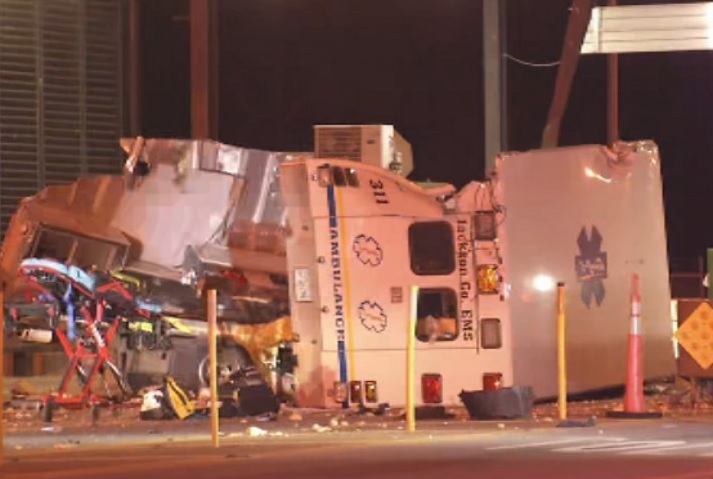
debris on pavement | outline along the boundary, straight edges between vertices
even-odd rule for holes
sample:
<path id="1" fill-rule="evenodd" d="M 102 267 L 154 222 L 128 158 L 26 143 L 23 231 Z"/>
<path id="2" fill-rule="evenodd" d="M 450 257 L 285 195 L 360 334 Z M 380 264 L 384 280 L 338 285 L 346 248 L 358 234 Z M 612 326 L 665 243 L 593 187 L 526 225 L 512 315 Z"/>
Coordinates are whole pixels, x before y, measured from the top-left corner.
<path id="1" fill-rule="evenodd" d="M 221 417 L 221 426 L 249 437 L 286 437 L 285 431 L 297 433 L 333 433 L 347 431 L 355 432 L 367 430 L 403 430 L 403 408 L 391 408 L 382 415 L 362 414 L 356 408 L 348 410 L 301 408 L 290 405 L 282 408 L 278 413 L 255 416 Z M 88 411 L 64 409 L 58 411 L 52 424 L 44 423 L 38 413 L 36 402 L 15 398 L 15 402 L 3 411 L 8 434 L 21 434 L 26 431 L 53 437 L 59 442 L 63 434 L 70 434 L 78 430 L 87 430 L 92 425 Z M 159 431 L 156 421 L 139 421 L 139 401 L 131 407 L 117 407 L 114 414 L 102 414 L 100 422 L 91 431 L 125 431 L 136 430 L 148 434 L 174 433 L 183 428 L 200 428 L 202 425 L 188 425 L 208 418 L 206 411 L 199 411 L 183 426 L 176 421 L 162 422 Z M 689 392 L 684 388 L 661 389 L 661 393 L 646 395 L 648 409 L 665 411 L 668 418 L 713 416 L 713 402 L 710 396 L 692 406 L 684 399 Z M 595 427 L 602 434 L 596 426 L 608 411 L 622 408 L 622 397 L 573 401 L 568 402 L 568 416 L 570 421 L 585 421 L 585 425 Z M 544 426 L 555 427 L 575 427 L 566 423 L 561 425 L 557 402 L 533 404 L 531 417 L 524 420 Z M 447 410 L 452 419 L 430 421 L 442 428 L 463 427 L 463 420 L 472 421 L 463 407 L 449 406 Z M 510 430 L 524 425 L 504 420 L 499 420 L 488 424 L 488 428 Z"/>
<path id="2" fill-rule="evenodd" d="M 30 396 L 36 396 L 40 394 L 38 390 L 34 385 L 29 382 L 25 380 L 19 380 L 11 387 L 10 392 L 14 398 L 22 398 Z"/>
<path id="3" fill-rule="evenodd" d="M 249 437 L 263 437 L 268 435 L 268 431 L 264 429 L 255 426 L 251 426 L 247 428 L 246 433 Z"/>
<path id="4" fill-rule="evenodd" d="M 293 411 L 288 417 L 288 420 L 295 422 L 304 420 L 302 415 L 298 413 Z"/>
<path id="5" fill-rule="evenodd" d="M 592 427 L 597 424 L 596 417 L 592 416 L 586 420 L 582 421 L 583 420 L 575 420 L 573 419 L 565 420 L 557 424 L 556 427 L 561 428 L 586 427 Z"/>
<path id="6" fill-rule="evenodd" d="M 332 428 L 326 426 L 322 426 L 319 424 L 314 423 L 312 427 L 312 430 L 319 433 L 330 432 L 332 431 Z"/>

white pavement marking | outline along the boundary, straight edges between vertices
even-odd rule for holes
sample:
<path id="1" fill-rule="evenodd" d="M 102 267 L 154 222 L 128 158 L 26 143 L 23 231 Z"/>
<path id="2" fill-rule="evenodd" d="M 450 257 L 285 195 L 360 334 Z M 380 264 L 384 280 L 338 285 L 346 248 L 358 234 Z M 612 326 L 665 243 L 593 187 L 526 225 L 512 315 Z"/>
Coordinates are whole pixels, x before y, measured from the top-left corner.
<path id="1" fill-rule="evenodd" d="M 713 452 L 709 452 L 711 453 L 701 454 L 697 455 L 697 457 L 713 457 Z"/>
<path id="2" fill-rule="evenodd" d="M 709 448 L 713 448 L 713 442 L 693 443 L 689 443 L 683 440 L 684 444 L 665 447 L 647 451 L 630 451 L 622 453 L 624 455 L 665 455 L 671 452 L 677 452 L 682 450 L 697 449 L 708 447 Z M 713 456 L 713 452 L 709 454 L 695 454 L 699 457 Z"/>
<path id="3" fill-rule="evenodd" d="M 658 440 L 634 439 L 619 437 L 585 436 L 587 437 L 551 438 L 553 439 L 536 438 L 515 443 L 503 444 L 483 448 L 489 451 L 500 451 L 545 448 L 551 453 L 573 453 L 629 455 L 637 455 L 658 456 L 679 454 L 694 457 L 713 457 L 713 451 L 709 452 L 704 449 L 713 449 L 713 441 L 697 442 L 690 442 L 686 440 Z"/>
<path id="4" fill-rule="evenodd" d="M 637 451 L 649 449 L 658 449 L 668 447 L 681 446 L 687 443 L 684 441 L 655 441 L 619 440 L 612 443 L 593 444 L 555 449 L 551 452 L 574 453 L 590 453 L 605 452 L 624 453 L 624 451 Z"/>
<path id="5" fill-rule="evenodd" d="M 578 438 L 560 439 L 535 442 L 528 442 L 490 447 L 484 449 L 494 451 L 499 450 L 507 450 L 518 449 L 533 448 L 578 442 L 587 441 L 591 441 L 592 437 L 587 437 L 585 438 Z"/>

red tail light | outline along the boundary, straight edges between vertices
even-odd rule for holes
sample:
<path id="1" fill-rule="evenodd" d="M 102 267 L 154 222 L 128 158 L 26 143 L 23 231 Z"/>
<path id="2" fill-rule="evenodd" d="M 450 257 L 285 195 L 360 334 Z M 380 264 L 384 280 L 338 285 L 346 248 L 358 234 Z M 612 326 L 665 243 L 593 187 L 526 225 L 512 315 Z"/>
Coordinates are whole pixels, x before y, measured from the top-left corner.
<path id="1" fill-rule="evenodd" d="M 362 395 L 362 385 L 361 381 L 350 381 L 350 402 L 357 404 L 361 404 L 363 402 Z"/>
<path id="2" fill-rule="evenodd" d="M 440 404 L 442 401 L 442 376 L 439 374 L 423 374 L 421 380 L 422 399 L 425 404 Z"/>
<path id="3" fill-rule="evenodd" d="M 483 390 L 488 391 L 493 391 L 501 389 L 502 385 L 502 380 L 503 376 L 502 373 L 483 373 Z"/>

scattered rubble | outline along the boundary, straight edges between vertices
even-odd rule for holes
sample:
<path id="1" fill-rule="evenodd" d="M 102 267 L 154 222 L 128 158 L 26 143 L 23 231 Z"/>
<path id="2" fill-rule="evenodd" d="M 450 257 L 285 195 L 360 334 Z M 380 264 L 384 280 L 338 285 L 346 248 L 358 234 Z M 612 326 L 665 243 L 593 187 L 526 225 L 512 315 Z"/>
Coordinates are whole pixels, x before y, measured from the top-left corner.
<path id="1" fill-rule="evenodd" d="M 252 437 L 289 437 L 284 431 L 311 433 L 332 433 L 346 431 L 356 432 L 369 429 L 386 430 L 403 430 L 404 412 L 402 408 L 389 408 L 378 414 L 368 410 L 324 410 L 283 406 L 277 414 L 244 417 L 221 418 L 221 423 L 235 431 L 240 427 L 240 434 Z M 26 394 L 34 391 L 30 382 L 17 381 L 12 388 L 13 396 L 5 406 L 4 415 L 7 432 L 11 434 L 29 431 L 58 436 L 91 426 L 97 430 L 110 430 L 123 431 L 140 427 L 137 404 L 101 410 L 99 421 L 95 425 L 88 410 L 57 409 L 52 424 L 43 422 L 41 416 L 41 401 Z M 695 402 L 690 387 L 684 383 L 675 386 L 648 388 L 646 397 L 648 410 L 663 412 L 668 418 L 713 417 L 713 395 L 703 389 Z M 568 402 L 568 419 L 575 421 L 589 421 L 593 426 L 610 411 L 622 410 L 622 398 L 607 399 L 572 401 Z M 561 424 L 557 401 L 533 404 L 530 420 L 534 423 L 555 426 Z M 464 407 L 447 407 L 448 420 L 439 419 L 435 423 L 446 427 L 472 421 Z M 142 430 L 149 434 L 161 434 L 182 427 L 178 422 L 170 427 L 150 420 Z M 511 429 L 523 425 L 506 421 L 492 422 L 489 427 L 500 429 Z M 195 414 L 188 422 L 206 421 L 207 414 Z"/>
<path id="2" fill-rule="evenodd" d="M 322 426 L 318 424 L 314 423 L 312 427 L 312 430 L 319 433 L 330 432 L 332 431 L 332 428 L 326 426 Z"/>
<path id="3" fill-rule="evenodd" d="M 36 396 L 40 394 L 40 392 L 34 385 L 29 382 L 25 380 L 19 380 L 11 387 L 10 392 L 13 398 L 24 398 L 30 396 Z"/>
<path id="4" fill-rule="evenodd" d="M 268 431 L 264 429 L 255 426 L 251 426 L 247 428 L 246 433 L 249 437 L 263 437 L 268 435 Z"/>
<path id="5" fill-rule="evenodd" d="M 288 420 L 293 421 L 301 421 L 303 420 L 303 416 L 300 414 L 296 412 L 292 412 L 288 417 Z"/>

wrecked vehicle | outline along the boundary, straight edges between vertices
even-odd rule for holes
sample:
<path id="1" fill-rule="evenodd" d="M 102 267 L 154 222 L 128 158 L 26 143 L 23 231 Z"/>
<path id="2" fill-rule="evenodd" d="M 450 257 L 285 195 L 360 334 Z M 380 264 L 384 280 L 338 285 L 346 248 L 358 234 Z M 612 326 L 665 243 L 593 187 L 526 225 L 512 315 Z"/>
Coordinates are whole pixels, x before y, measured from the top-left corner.
<path id="1" fill-rule="evenodd" d="M 84 177 L 71 185 L 53 185 L 21 203 L 11 222 L 3 244 L 1 266 L 5 277 L 10 279 L 7 298 L 8 318 L 23 340 L 43 342 L 60 341 L 70 359 L 70 372 L 59 386 L 60 395 L 69 386 L 64 382 L 75 374 L 83 385 L 91 383 L 93 367 L 81 365 L 100 350 L 119 387 L 119 396 L 132 395 L 170 375 L 194 393 L 207 383 L 207 327 L 205 321 L 205 301 L 201 294 L 207 279 L 218 291 L 221 334 L 220 362 L 222 382 L 230 382 L 237 371 L 259 365 L 267 379 L 271 373 L 260 359 L 261 352 L 293 339 L 289 327 L 285 259 L 278 236 L 284 229 L 283 213 L 273 200 L 275 166 L 287 156 L 205 142 L 136 139 L 122 143 L 132 152 L 127 163 L 151 164 L 150 174 L 138 175 L 139 168 L 125 176 Z M 92 317 L 98 304 L 104 305 L 104 319 L 96 322 Z M 86 401 L 91 393 L 85 386 L 79 399 Z M 103 329 L 101 338 L 96 338 L 95 326 Z M 76 362 L 78 351 L 87 353 Z M 249 178 L 252 190 L 245 188 Z M 237 252 L 239 260 L 230 260 Z"/>
<path id="2" fill-rule="evenodd" d="M 672 375 L 674 368 L 668 307 L 669 289 L 658 148 L 651 142 L 622 143 L 614 149 L 596 145 L 501 154 L 488 182 L 471 182 L 459 191 L 447 184 L 417 183 L 406 180 L 412 169 L 410 146 L 389 126 L 316 126 L 314 154 L 272 153 L 229 146 L 209 141 L 123 140 L 128 156 L 125 177 L 82 178 L 72 185 L 51 186 L 21 203 L 6 235 L 0 265 L 6 277 L 19 277 L 10 290 L 21 291 L 28 267 L 48 258 L 88 273 L 100 272 L 131 293 L 132 310 L 119 316 L 126 325 L 113 344 L 111 361 L 132 391 L 170 375 L 191 391 L 206 384 L 207 330 L 202 292 L 207 286 L 218 290 L 220 334 L 220 376 L 224 382 L 242 368 L 255 367 L 279 397 L 303 407 L 404 405 L 407 334 L 417 335 L 417 395 L 419 405 L 456 405 L 460 391 L 528 386 L 541 398 L 556 394 L 555 300 L 553 290 L 559 280 L 567 285 L 570 393 L 622 384 L 625 372 L 630 280 L 634 271 L 643 278 L 647 378 Z M 50 306 L 42 306 L 45 294 L 10 294 L 8 306 L 18 331 L 33 328 L 49 307 L 65 331 L 70 323 L 60 290 Z M 415 332 L 408 331 L 411 286 L 418 286 Z"/>

